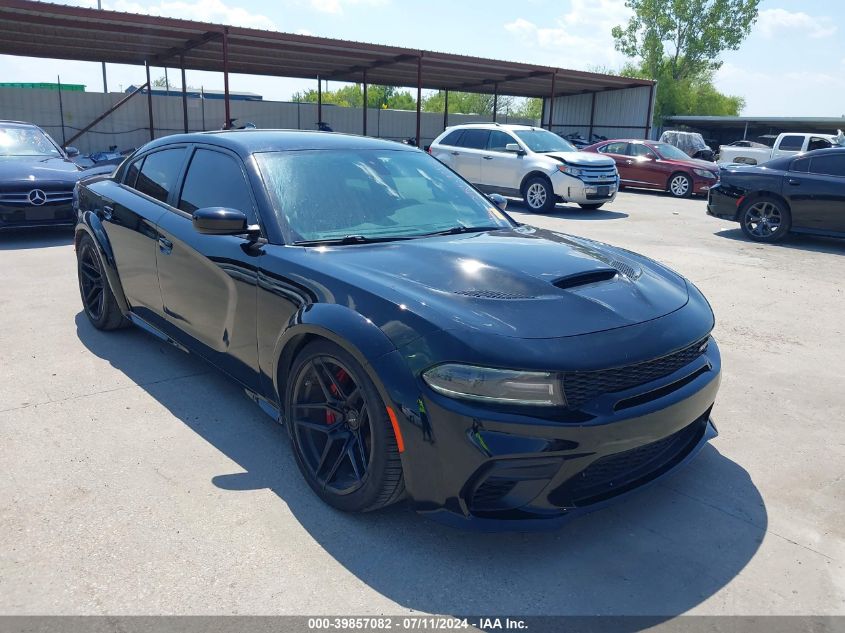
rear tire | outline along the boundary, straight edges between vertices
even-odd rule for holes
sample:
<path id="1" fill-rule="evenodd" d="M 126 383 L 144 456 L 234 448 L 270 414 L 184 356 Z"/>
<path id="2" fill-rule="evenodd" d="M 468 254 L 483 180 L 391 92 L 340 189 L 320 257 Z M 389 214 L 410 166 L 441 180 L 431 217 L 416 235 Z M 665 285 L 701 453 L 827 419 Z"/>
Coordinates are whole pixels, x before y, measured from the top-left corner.
<path id="1" fill-rule="evenodd" d="M 365 512 L 379 509 L 400 500 L 404 494 L 404 479 L 396 437 L 385 406 L 374 383 L 353 356 L 337 345 L 324 339 L 306 345 L 296 357 L 289 373 L 285 393 L 285 419 L 289 427 L 298 467 L 311 488 L 326 503 L 345 512 Z"/>
<path id="2" fill-rule="evenodd" d="M 525 185 L 523 191 L 523 195 L 526 206 L 532 211 L 538 213 L 546 213 L 555 207 L 555 195 L 550 182 L 546 179 L 538 176 L 530 179 Z"/>
<path id="3" fill-rule="evenodd" d="M 667 190 L 673 197 L 680 198 L 686 198 L 692 196 L 693 185 L 693 181 L 687 174 L 681 173 L 676 173 L 671 176 L 667 186 Z"/>
<path id="4" fill-rule="evenodd" d="M 127 327 L 131 323 L 123 316 L 112 291 L 104 270 L 98 249 L 92 238 L 86 234 L 80 240 L 77 247 L 78 278 L 81 298 L 86 315 L 95 328 L 101 330 L 112 330 Z"/>
<path id="5" fill-rule="evenodd" d="M 580 204 L 579 202 L 579 205 L 582 209 L 587 210 L 597 210 L 602 207 L 604 203 L 590 204 Z"/>
<path id="6" fill-rule="evenodd" d="M 749 201 L 744 204 L 740 215 L 740 223 L 743 233 L 750 239 L 757 242 L 772 243 L 782 240 L 787 236 L 791 227 L 791 213 L 784 203 L 772 197 L 760 197 Z"/>

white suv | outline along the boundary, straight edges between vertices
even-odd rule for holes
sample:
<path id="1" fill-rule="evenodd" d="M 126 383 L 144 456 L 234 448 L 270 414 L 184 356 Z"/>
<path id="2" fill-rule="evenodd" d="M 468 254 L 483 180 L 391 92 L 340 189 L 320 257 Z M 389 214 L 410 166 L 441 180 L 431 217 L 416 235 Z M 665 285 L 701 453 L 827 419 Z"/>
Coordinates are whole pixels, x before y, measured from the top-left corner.
<path id="1" fill-rule="evenodd" d="M 599 154 L 582 152 L 560 137 L 542 128 L 519 125 L 507 125 L 486 123 L 454 126 L 448 128 L 430 145 L 430 153 L 483 191 L 521 197 L 533 212 L 546 212 L 552 209 L 557 201 L 574 202 L 586 209 L 596 209 L 615 198 L 619 183 L 619 176 L 613 159 Z"/>

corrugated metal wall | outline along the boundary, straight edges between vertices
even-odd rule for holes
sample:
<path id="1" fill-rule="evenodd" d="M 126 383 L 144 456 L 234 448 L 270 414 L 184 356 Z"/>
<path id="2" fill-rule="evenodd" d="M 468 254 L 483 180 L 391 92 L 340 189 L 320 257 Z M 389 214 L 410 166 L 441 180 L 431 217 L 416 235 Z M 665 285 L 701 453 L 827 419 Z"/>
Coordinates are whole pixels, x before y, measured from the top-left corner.
<path id="1" fill-rule="evenodd" d="M 590 124 L 592 119 L 592 133 L 610 138 L 646 138 L 651 101 L 653 97 L 651 87 L 645 86 L 632 88 L 559 97 L 555 98 L 552 113 L 552 130 L 563 135 L 578 133 L 585 139 L 590 139 Z M 544 111 L 548 117 L 549 99 L 546 99 Z M 593 111 L 593 99 L 595 99 L 595 108 Z"/>
<path id="2" fill-rule="evenodd" d="M 122 149 L 141 146 L 149 140 L 147 98 L 146 94 L 138 94 L 73 143 L 83 154 L 106 149 L 113 144 Z M 63 142 L 58 91 L 36 89 L 0 88 L 0 118 L 32 122 L 42 127 L 58 142 Z M 262 101 L 230 101 L 231 114 L 239 123 L 254 122 L 259 128 L 316 129 L 317 104 Z M 121 93 L 62 92 L 65 132 L 65 138 L 69 138 L 125 96 Z M 396 140 L 414 137 L 416 133 L 416 111 L 368 109 L 367 135 Z M 183 132 L 182 96 L 153 96 L 153 109 L 156 137 Z M 224 103 L 222 99 L 188 99 L 189 130 L 194 131 L 221 129 L 224 121 Z M 363 125 L 362 109 L 323 105 L 322 118 L 334 131 L 361 134 Z M 443 113 L 423 113 L 421 124 L 422 143 L 427 145 L 443 131 Z M 449 114 L 449 125 L 490 120 L 485 116 Z M 535 120 L 507 118 L 501 115 L 499 122 L 538 124 Z"/>

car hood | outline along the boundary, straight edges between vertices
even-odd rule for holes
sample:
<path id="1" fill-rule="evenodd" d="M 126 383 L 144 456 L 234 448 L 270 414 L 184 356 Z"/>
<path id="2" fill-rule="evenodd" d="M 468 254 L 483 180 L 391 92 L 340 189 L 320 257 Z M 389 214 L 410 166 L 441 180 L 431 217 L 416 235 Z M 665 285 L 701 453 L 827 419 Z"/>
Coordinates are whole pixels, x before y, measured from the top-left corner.
<path id="1" fill-rule="evenodd" d="M 48 183 L 76 183 L 81 173 L 79 167 L 70 160 L 57 157 L 33 156 L 2 156 L 0 160 L 0 186 L 24 182 L 32 185 Z"/>
<path id="2" fill-rule="evenodd" d="M 395 302 L 401 310 L 411 310 L 440 330 L 470 328 L 491 334 L 523 338 L 551 338 L 573 336 L 627 326 L 655 319 L 683 307 L 689 299 L 685 279 L 647 258 L 598 243 L 532 227 L 521 227 L 513 229 L 376 244 L 309 249 L 309 255 L 323 258 L 320 270 Z"/>
<path id="3" fill-rule="evenodd" d="M 575 152 L 550 152 L 543 154 L 559 161 L 572 165 L 579 165 L 600 167 L 601 166 L 615 165 L 615 161 L 612 158 L 595 153 L 580 151 Z"/>

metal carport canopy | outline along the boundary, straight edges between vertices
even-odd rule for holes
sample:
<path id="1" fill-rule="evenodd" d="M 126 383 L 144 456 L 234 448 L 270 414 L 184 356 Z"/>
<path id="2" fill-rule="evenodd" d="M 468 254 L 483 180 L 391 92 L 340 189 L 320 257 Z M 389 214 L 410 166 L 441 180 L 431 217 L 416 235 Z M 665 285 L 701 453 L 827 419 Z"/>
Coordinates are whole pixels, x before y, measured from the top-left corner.
<path id="1" fill-rule="evenodd" d="M 529 97 L 548 97 L 652 85 L 652 81 L 451 54 L 192 21 L 23 0 L 0 0 L 0 54 L 124 64 L 180 65 L 180 56 L 184 56 L 184 67 L 191 70 L 224 71 L 224 36 L 228 49 L 228 73 L 323 79 L 354 82 L 367 81 L 372 84 L 504 94 Z M 418 63 L 420 59 L 421 78 L 418 84 Z"/>

